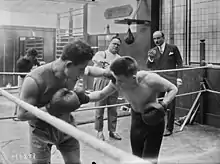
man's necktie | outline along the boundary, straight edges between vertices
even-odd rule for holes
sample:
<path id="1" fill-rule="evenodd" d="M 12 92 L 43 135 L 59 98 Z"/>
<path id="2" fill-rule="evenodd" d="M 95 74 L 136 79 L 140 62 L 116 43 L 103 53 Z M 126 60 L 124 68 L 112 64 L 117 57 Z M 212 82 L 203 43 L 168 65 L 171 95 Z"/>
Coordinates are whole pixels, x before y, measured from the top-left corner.
<path id="1" fill-rule="evenodd" d="M 159 48 L 160 53 L 163 54 L 163 51 L 161 45 Z"/>

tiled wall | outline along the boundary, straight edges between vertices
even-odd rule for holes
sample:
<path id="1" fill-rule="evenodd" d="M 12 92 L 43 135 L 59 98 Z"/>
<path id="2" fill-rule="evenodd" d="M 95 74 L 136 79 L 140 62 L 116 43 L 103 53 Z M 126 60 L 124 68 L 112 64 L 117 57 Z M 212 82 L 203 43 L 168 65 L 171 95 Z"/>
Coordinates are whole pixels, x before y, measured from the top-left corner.
<path id="1" fill-rule="evenodd" d="M 191 0 L 191 58 L 190 62 L 199 62 L 199 47 L 200 39 L 205 39 L 206 47 L 206 61 L 220 64 L 220 19 L 218 19 L 220 16 L 220 0 Z M 173 32 L 174 42 L 179 48 L 184 59 L 186 56 L 186 47 L 184 39 L 186 35 L 185 30 L 186 30 L 185 26 L 186 22 L 186 0 L 174 0 L 173 7 L 173 24 L 174 30 Z M 171 0 L 162 0 L 161 13 L 161 23 L 160 28 L 164 31 L 167 42 L 170 42 L 171 37 L 170 32 L 172 32 L 170 27 L 171 23 L 170 19 L 171 15 Z M 189 32 L 189 27 L 188 25 L 187 29 Z M 189 4 L 190 0 L 188 0 Z M 189 44 L 187 48 L 189 48 Z M 189 25 L 188 21 L 187 24 Z"/>

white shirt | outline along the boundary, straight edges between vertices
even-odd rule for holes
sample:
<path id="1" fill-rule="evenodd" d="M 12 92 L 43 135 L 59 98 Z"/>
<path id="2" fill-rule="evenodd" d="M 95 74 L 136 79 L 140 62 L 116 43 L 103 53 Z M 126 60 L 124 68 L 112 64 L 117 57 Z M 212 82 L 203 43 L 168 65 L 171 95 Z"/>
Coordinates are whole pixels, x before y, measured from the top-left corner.
<path id="1" fill-rule="evenodd" d="M 165 42 L 160 46 L 158 46 L 160 52 L 163 53 L 165 49 Z"/>
<path id="2" fill-rule="evenodd" d="M 117 54 L 113 54 L 108 50 L 104 51 L 100 51 L 95 54 L 92 60 L 94 62 L 94 66 L 102 67 L 103 68 L 102 64 L 105 62 L 106 63 L 104 67 L 104 68 L 108 68 L 112 62 L 116 59 L 120 57 L 121 56 Z"/>

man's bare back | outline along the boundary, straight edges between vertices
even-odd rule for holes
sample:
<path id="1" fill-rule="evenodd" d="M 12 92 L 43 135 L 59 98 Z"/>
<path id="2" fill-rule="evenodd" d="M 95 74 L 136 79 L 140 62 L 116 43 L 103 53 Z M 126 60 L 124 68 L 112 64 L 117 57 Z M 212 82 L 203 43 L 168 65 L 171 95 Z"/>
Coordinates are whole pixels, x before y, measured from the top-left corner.
<path id="1" fill-rule="evenodd" d="M 143 110 L 148 103 L 151 102 L 156 102 L 157 93 L 156 88 L 152 87 L 148 82 L 152 83 L 150 82 L 154 79 L 149 79 L 152 77 L 151 73 L 149 73 L 146 71 L 138 71 L 136 77 L 136 84 L 132 85 L 134 86 L 127 87 L 117 86 L 123 95 L 132 106 L 134 111 L 139 113 L 143 113 Z"/>
<path id="2" fill-rule="evenodd" d="M 92 92 L 89 96 L 91 101 L 99 101 L 109 95 L 115 92 L 115 90 L 120 91 L 126 100 L 130 103 L 132 107 L 131 114 L 131 121 L 130 140 L 133 154 L 142 158 L 152 159 L 156 164 L 158 157 L 162 141 L 164 129 L 164 117 L 168 104 L 174 99 L 176 94 L 178 90 L 175 85 L 155 73 L 151 73 L 146 71 L 138 71 L 138 65 L 135 59 L 131 57 L 127 56 L 122 57 L 117 59 L 111 64 L 110 69 L 112 72 L 113 77 L 111 82 L 106 87 L 99 91 Z M 157 95 L 161 92 L 165 92 L 167 93 L 163 100 L 164 101 L 157 102 Z"/>

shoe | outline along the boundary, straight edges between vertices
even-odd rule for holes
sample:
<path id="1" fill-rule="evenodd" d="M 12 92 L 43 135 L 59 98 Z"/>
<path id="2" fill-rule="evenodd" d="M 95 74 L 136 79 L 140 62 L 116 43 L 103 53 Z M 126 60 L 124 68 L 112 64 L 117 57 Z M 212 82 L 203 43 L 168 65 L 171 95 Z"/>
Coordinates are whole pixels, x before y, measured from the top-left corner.
<path id="1" fill-rule="evenodd" d="M 164 134 L 162 135 L 166 137 L 167 136 L 173 135 L 172 134 L 173 132 L 169 130 L 165 130 Z"/>
<path id="2" fill-rule="evenodd" d="M 119 140 L 121 140 L 122 139 L 118 133 L 114 132 L 109 132 L 109 136 L 114 139 Z"/>
<path id="3" fill-rule="evenodd" d="M 101 140 L 105 141 L 105 138 L 103 132 L 102 131 L 97 133 L 97 138 Z"/>

